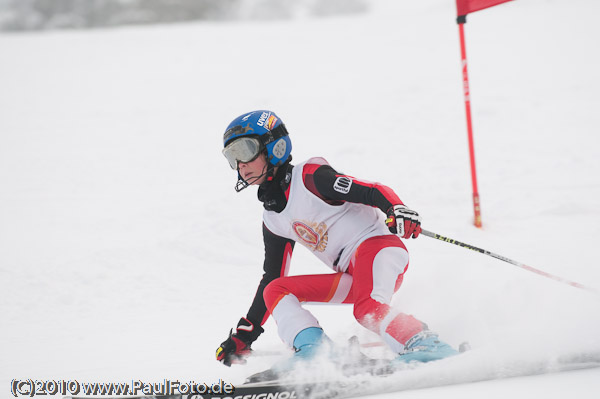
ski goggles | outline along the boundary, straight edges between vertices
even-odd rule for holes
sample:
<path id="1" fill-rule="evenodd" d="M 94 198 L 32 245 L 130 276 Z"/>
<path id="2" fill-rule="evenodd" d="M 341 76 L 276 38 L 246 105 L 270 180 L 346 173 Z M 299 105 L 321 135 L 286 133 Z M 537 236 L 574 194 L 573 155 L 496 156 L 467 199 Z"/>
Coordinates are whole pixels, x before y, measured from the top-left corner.
<path id="1" fill-rule="evenodd" d="M 262 147 L 260 142 L 257 138 L 251 137 L 242 137 L 237 139 L 236 139 L 226 146 L 222 151 L 232 169 L 237 170 L 238 168 L 238 162 L 243 162 L 245 163 L 250 162 L 256 159 L 260 153 Z"/>

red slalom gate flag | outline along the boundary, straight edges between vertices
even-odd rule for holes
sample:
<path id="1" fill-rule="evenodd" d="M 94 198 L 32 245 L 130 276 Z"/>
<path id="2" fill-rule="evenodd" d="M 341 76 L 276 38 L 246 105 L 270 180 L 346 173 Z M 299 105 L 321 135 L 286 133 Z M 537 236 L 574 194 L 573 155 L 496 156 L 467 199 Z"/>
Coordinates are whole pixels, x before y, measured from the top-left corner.
<path id="1" fill-rule="evenodd" d="M 511 0 L 456 0 L 457 8 L 457 22 L 459 26 L 459 30 L 461 49 L 461 57 L 463 77 L 463 86 L 468 138 L 471 173 L 473 191 L 474 225 L 480 229 L 482 226 L 480 200 L 478 189 L 474 147 L 473 130 L 471 117 L 470 96 L 469 82 L 468 78 L 466 50 L 464 28 L 467 14 L 510 1 Z"/>
<path id="2" fill-rule="evenodd" d="M 457 6 L 457 16 L 464 16 L 470 13 L 477 11 L 497 5 L 503 3 L 507 2 L 512 0 L 456 0 Z"/>

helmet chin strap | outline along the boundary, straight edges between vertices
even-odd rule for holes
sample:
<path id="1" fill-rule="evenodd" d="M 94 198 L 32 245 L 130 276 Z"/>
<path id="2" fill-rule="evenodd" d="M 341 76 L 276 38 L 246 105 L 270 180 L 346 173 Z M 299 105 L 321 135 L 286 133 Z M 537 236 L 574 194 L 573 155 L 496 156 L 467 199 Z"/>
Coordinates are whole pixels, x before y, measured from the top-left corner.
<path id="1" fill-rule="evenodd" d="M 271 181 L 274 176 L 274 167 L 269 161 L 263 168 L 261 175 L 250 178 L 248 181 L 244 180 L 239 174 L 239 178 L 235 186 L 235 192 L 239 192 L 251 185 L 255 182 L 259 180 L 264 176 L 266 176 L 266 181 Z"/>

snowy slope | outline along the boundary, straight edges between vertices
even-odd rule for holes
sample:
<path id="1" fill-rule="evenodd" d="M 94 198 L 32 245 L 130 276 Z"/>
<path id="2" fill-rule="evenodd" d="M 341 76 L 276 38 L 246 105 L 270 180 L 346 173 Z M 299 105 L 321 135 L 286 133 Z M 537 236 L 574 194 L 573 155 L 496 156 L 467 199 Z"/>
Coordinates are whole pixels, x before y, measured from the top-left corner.
<path id="1" fill-rule="evenodd" d="M 222 131 L 232 118 L 250 109 L 271 108 L 282 117 L 292 135 L 295 161 L 322 155 L 343 172 L 392 186 L 407 204 L 422 213 L 425 228 L 600 289 L 600 270 L 595 253 L 600 236 L 599 69 L 600 6 L 592 0 L 534 0 L 513 2 L 470 15 L 466 27 L 479 179 L 484 229 L 473 228 L 469 170 L 461 85 L 458 38 L 453 1 L 402 2 L 373 0 L 369 13 L 346 17 L 265 22 L 209 23 L 93 31 L 0 36 L 0 315 L 0 396 L 7 397 L 12 378 L 77 379 L 81 381 L 180 380 L 241 382 L 247 374 L 269 366 L 270 357 L 256 357 L 245 367 L 226 368 L 214 361 L 214 350 L 248 308 L 262 271 L 261 207 L 253 187 L 237 195 L 233 190 L 235 176 L 220 153 Z M 488 369 L 490 377 L 551 371 L 558 357 L 600 354 L 600 301 L 593 295 L 526 272 L 491 258 L 423 237 L 407 243 L 412 263 L 394 304 L 425 321 L 453 345 L 468 339 L 474 352 L 446 382 L 463 381 Z M 600 368 L 409 392 L 412 397 L 527 397 L 538 394 L 558 398 L 568 394 L 592 398 L 600 387 Z M 330 336 L 341 341 L 356 333 L 365 341 L 377 339 L 356 325 L 350 307 L 310 306 Z M 292 274 L 329 271 L 299 245 L 292 260 Z M 265 351 L 284 350 L 271 320 L 254 348 Z"/>

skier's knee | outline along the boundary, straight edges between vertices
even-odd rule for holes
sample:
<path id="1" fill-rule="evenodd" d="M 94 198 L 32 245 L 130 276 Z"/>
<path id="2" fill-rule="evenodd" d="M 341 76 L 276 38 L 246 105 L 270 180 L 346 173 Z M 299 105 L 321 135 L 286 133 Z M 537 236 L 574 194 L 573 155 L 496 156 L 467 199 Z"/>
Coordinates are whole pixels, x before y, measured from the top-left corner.
<path id="1" fill-rule="evenodd" d="M 265 288 L 263 292 L 263 297 L 267 308 L 271 313 L 281 298 L 291 292 L 284 286 L 282 278 L 277 278 L 270 282 Z"/>
<path id="2" fill-rule="evenodd" d="M 378 332 L 381 322 L 390 310 L 389 305 L 376 301 L 370 298 L 358 302 L 356 302 L 353 311 L 354 316 L 359 323 L 360 324 L 371 331 Z"/>

